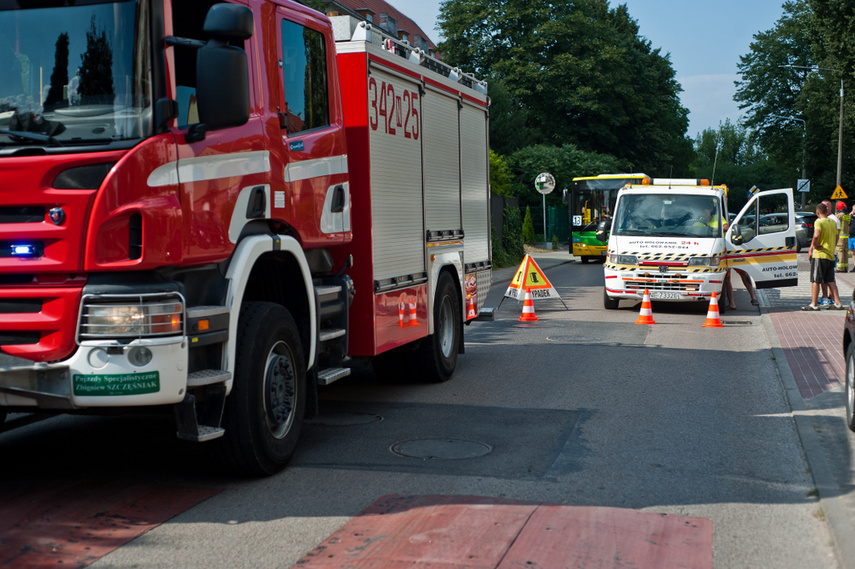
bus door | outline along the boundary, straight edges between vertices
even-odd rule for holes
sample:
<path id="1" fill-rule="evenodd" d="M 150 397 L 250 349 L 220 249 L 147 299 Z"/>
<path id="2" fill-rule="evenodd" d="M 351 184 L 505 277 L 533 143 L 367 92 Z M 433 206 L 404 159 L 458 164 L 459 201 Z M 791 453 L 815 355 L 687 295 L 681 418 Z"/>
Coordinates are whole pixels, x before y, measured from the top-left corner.
<path id="1" fill-rule="evenodd" d="M 729 226 L 725 238 L 727 253 L 727 262 L 729 267 L 743 270 L 752 277 L 757 288 L 798 286 L 798 273 L 795 243 L 795 223 L 793 193 L 791 188 L 764 191 L 754 194 Z"/>

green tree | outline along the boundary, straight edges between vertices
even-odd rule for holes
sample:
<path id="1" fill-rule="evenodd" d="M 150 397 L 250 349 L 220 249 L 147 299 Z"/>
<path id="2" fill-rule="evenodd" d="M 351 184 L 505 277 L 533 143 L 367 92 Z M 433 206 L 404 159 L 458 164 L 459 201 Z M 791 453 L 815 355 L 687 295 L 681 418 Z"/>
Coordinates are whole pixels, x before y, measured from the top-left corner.
<path id="1" fill-rule="evenodd" d="M 801 177 L 803 147 L 805 173 L 811 184 L 810 202 L 830 197 L 836 183 L 840 101 L 839 95 L 841 78 L 846 92 L 855 87 L 855 55 L 850 48 L 855 42 L 855 5 L 841 0 L 789 0 L 783 4 L 784 13 L 771 30 L 755 34 L 749 53 L 741 57 L 739 68 L 742 78 L 738 81 L 735 99 L 746 112 L 745 126 L 756 131 L 758 145 L 771 162 L 786 174 L 787 185 L 795 185 L 795 180 Z M 855 140 L 851 133 L 855 127 L 855 108 L 847 104 L 844 119 L 844 128 L 842 182 L 844 187 L 852 189 L 855 182 L 855 159 L 850 150 Z"/>
<path id="2" fill-rule="evenodd" d="M 742 124 L 732 124 L 729 119 L 717 129 L 706 129 L 695 139 L 695 159 L 692 166 L 693 177 L 710 179 L 712 183 L 725 185 L 729 188 L 728 195 L 728 207 L 730 212 L 736 212 L 746 203 L 749 190 L 754 186 L 760 189 L 769 189 L 783 187 L 794 184 L 775 162 L 771 161 L 760 149 L 755 131 L 750 131 Z"/>
<path id="3" fill-rule="evenodd" d="M 571 143 L 586 151 L 616 156 L 637 171 L 685 170 L 692 156 L 692 142 L 685 137 L 688 111 L 680 105 L 678 84 L 668 56 L 652 48 L 649 41 L 639 36 L 638 24 L 630 17 L 625 4 L 610 10 L 608 0 L 575 0 L 559 3 L 542 0 L 446 0 L 441 4 L 439 22 L 446 40 L 439 47 L 448 62 L 480 75 L 498 80 L 507 92 L 512 110 L 522 110 L 526 128 L 518 131 L 533 142 L 555 146 Z"/>
<path id="4" fill-rule="evenodd" d="M 810 30 L 811 12 L 805 0 L 786 1 L 783 6 L 784 13 L 771 30 L 755 34 L 748 54 L 741 56 L 738 66 L 742 79 L 735 82 L 737 89 L 734 98 L 745 112 L 744 127 L 755 131 L 757 143 L 771 160 L 793 177 L 793 183 L 800 174 L 802 159 L 803 130 L 801 121 L 805 120 L 804 111 L 805 79 L 808 74 L 801 68 L 813 65 L 814 57 L 811 48 Z"/>
<path id="5" fill-rule="evenodd" d="M 522 228 L 522 239 L 525 244 L 532 244 L 535 239 L 534 226 L 531 212 L 530 207 L 527 206 L 525 212 Z"/>
<path id="6" fill-rule="evenodd" d="M 512 174 L 505 158 L 498 154 L 491 148 L 489 152 L 490 178 L 491 191 L 495 194 L 506 198 L 513 196 L 512 189 Z"/>
<path id="7" fill-rule="evenodd" d="M 543 199 L 534 188 L 534 181 L 538 174 L 545 172 L 551 173 L 556 178 L 556 190 L 546 196 L 547 206 L 563 207 L 561 189 L 570 185 L 574 177 L 624 171 L 626 167 L 626 163 L 612 156 L 583 151 L 571 143 L 560 147 L 545 145 L 536 145 L 519 150 L 508 157 L 508 163 L 514 175 L 513 182 L 513 194 L 520 198 L 521 205 L 528 205 L 542 207 Z"/>

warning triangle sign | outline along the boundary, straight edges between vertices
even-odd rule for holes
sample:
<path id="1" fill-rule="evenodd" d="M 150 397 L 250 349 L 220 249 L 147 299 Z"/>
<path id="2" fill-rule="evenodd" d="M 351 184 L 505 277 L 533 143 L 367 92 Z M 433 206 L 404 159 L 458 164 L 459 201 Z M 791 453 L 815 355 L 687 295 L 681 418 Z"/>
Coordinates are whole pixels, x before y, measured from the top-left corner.
<path id="1" fill-rule="evenodd" d="M 848 197 L 841 186 L 837 184 L 836 188 L 831 197 L 831 199 L 848 199 Z"/>
<path id="2" fill-rule="evenodd" d="M 533 299 L 551 298 L 560 298 L 560 296 L 545 275 L 534 259 L 528 254 L 526 254 L 507 290 L 504 296 L 519 300 L 524 290 L 528 289 L 531 291 Z"/>

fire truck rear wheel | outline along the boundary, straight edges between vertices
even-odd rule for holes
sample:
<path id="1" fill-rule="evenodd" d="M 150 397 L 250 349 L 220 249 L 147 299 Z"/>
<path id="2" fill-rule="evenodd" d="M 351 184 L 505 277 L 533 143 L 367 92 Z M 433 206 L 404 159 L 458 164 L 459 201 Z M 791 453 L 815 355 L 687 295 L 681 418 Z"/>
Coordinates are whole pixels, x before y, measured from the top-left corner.
<path id="1" fill-rule="evenodd" d="M 446 271 L 439 276 L 434 305 L 434 333 L 423 340 L 419 350 L 419 360 L 415 369 L 427 381 L 439 383 L 450 379 L 456 366 L 461 340 L 461 302 L 459 293 L 451 276 Z"/>
<path id="2" fill-rule="evenodd" d="M 306 371 L 302 346 L 297 326 L 288 310 L 278 304 L 263 302 L 247 302 L 241 309 L 238 330 L 235 374 L 233 388 L 227 399 L 224 420 L 225 434 L 222 440 L 224 458 L 238 472 L 253 475 L 270 475 L 282 469 L 292 456 L 299 438 L 306 406 Z"/>

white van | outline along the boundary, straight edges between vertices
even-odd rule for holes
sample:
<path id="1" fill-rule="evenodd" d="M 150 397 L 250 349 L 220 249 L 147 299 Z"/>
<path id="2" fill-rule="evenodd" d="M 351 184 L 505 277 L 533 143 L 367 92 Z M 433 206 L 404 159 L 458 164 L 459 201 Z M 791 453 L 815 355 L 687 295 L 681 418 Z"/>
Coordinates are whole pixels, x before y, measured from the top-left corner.
<path id="1" fill-rule="evenodd" d="M 601 223 L 598 238 L 608 242 L 605 266 L 604 306 L 608 309 L 617 308 L 621 299 L 642 300 L 644 291 L 648 289 L 651 300 L 708 302 L 714 292 L 720 297 L 727 267 L 743 269 L 752 277 L 757 288 L 796 286 L 798 277 L 797 268 L 793 192 L 790 188 L 753 193 L 739 214 L 728 224 L 726 186 L 711 186 L 707 180 L 683 179 L 653 179 L 641 184 L 627 185 L 619 192 L 610 227 L 606 221 Z M 762 216 L 775 213 L 775 224 L 762 222 L 771 218 Z M 727 303 L 719 303 L 722 312 Z"/>

